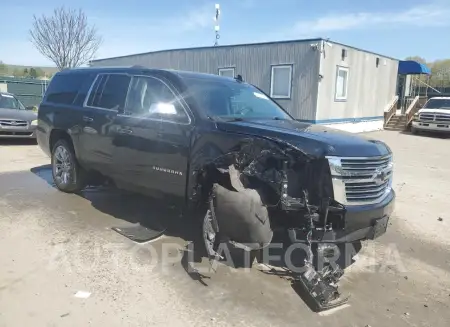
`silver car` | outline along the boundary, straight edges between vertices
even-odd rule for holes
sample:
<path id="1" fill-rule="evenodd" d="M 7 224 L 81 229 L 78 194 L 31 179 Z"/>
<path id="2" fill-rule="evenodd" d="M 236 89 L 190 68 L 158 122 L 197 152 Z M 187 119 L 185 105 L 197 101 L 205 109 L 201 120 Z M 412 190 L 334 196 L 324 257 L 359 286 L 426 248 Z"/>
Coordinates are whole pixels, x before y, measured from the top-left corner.
<path id="1" fill-rule="evenodd" d="M 37 113 L 26 109 L 25 107 L 13 94 L 9 93 L 0 92 L 0 138 L 36 138 L 35 132 L 37 125 Z"/>

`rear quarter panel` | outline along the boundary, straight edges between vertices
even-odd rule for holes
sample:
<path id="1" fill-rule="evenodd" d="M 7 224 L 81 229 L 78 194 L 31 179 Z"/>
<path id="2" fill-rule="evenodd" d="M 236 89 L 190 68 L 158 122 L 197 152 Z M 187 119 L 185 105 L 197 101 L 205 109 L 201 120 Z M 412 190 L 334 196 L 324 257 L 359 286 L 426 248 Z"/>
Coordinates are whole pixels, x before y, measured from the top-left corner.
<path id="1" fill-rule="evenodd" d="M 76 155 L 78 156 L 78 151 L 79 147 L 78 136 L 80 127 L 79 123 L 81 115 L 80 109 L 76 106 L 47 103 L 43 103 L 39 108 L 37 134 L 37 141 L 42 150 L 48 155 L 50 155 L 52 149 L 50 147 L 50 138 L 52 131 L 57 130 L 65 131 L 71 137 L 74 147 Z"/>
<path id="2" fill-rule="evenodd" d="M 59 130 L 66 132 L 71 137 L 77 158 L 80 150 L 78 137 L 80 130 L 81 118 L 83 114 L 83 103 L 90 87 L 96 75 L 95 73 L 77 73 L 78 77 L 67 74 L 57 75 L 53 78 L 39 107 L 38 114 L 37 141 L 40 147 L 47 155 L 51 154 L 50 138 L 52 131 Z M 67 83 L 70 85 L 74 78 L 80 78 L 81 85 L 70 92 L 76 92 L 73 103 L 69 104 L 54 103 L 48 100 L 48 94 L 54 86 L 53 83 Z M 56 88 L 61 88 L 59 84 Z M 55 80 L 56 76 L 60 79 Z"/>

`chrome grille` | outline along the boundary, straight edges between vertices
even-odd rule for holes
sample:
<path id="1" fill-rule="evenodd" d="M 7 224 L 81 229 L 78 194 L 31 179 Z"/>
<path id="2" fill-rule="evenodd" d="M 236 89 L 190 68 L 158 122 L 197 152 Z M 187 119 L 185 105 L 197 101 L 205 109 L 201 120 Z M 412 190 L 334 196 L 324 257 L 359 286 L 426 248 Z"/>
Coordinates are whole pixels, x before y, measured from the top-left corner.
<path id="1" fill-rule="evenodd" d="M 11 127 L 27 127 L 28 123 L 27 121 L 21 120 L 2 119 L 0 119 L 0 120 L 0 126 Z"/>
<path id="2" fill-rule="evenodd" d="M 450 123 L 450 115 L 448 114 L 436 114 L 435 117 L 435 121 L 440 122 Z"/>
<path id="3" fill-rule="evenodd" d="M 335 200 L 343 204 L 352 205 L 377 203 L 383 200 L 391 190 L 392 184 L 392 168 L 393 170 L 392 156 L 385 156 L 383 157 L 359 158 L 352 158 L 328 157 L 332 177 Z"/>
<path id="4" fill-rule="evenodd" d="M 422 113 L 420 114 L 419 115 L 419 119 L 425 121 L 432 121 L 439 122 L 450 123 L 450 114 L 438 113 Z"/>

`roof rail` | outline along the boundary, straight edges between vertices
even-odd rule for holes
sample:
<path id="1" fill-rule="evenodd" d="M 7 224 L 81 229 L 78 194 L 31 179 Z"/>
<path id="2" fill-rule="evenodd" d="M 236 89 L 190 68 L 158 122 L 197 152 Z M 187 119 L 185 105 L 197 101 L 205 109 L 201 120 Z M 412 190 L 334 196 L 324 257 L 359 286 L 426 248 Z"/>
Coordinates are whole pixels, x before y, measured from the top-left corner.
<path id="1" fill-rule="evenodd" d="M 141 69 L 145 69 L 147 68 L 141 65 L 134 65 L 130 68 Z"/>

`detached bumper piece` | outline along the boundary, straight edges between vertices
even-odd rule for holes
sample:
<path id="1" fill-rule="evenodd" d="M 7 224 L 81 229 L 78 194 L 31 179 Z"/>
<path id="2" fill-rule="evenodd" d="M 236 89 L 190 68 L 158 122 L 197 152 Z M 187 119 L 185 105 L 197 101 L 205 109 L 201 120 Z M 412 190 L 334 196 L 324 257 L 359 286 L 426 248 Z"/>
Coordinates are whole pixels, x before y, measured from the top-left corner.
<path id="1" fill-rule="evenodd" d="M 307 270 L 303 273 L 300 276 L 294 283 L 300 285 L 305 293 L 311 301 L 305 299 L 312 309 L 317 312 L 328 310 L 346 304 L 348 301 L 349 297 L 342 297 L 338 290 L 337 283 L 344 272 L 338 266 L 333 270 L 329 264 L 320 272 L 316 271 L 313 266 L 307 266 Z"/>
<path id="2" fill-rule="evenodd" d="M 300 285 L 303 290 L 304 301 L 309 305 L 312 310 L 318 312 L 338 307 L 348 302 L 349 297 L 343 297 L 338 290 L 337 284 L 339 280 L 345 272 L 335 263 L 334 267 L 326 260 L 324 260 L 324 267 L 318 272 L 314 266 L 314 252 L 318 256 L 322 256 L 325 259 L 333 256 L 335 245 L 325 244 L 317 244 L 314 251 L 312 247 L 314 242 L 313 237 L 313 232 L 315 228 L 314 222 L 317 218 L 318 214 L 318 208 L 309 205 L 307 192 L 304 192 L 304 200 L 307 211 L 304 218 L 307 222 L 305 239 L 308 246 L 309 254 L 305 260 L 305 272 L 301 273 L 294 282 L 294 286 Z M 325 222 L 327 219 L 327 212 L 325 209 Z"/>

